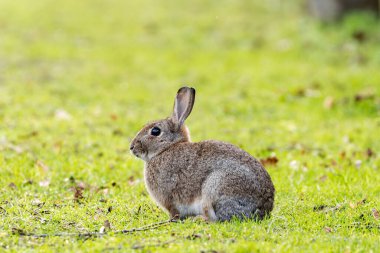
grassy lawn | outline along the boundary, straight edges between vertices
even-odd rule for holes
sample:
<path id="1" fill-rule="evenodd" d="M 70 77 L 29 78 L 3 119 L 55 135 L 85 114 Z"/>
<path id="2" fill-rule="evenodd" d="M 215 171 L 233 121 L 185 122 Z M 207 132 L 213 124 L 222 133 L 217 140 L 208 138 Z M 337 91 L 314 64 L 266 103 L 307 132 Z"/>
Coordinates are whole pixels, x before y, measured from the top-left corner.
<path id="1" fill-rule="evenodd" d="M 105 251 L 213 252 L 380 252 L 380 25 L 373 17 L 361 14 L 351 15 L 340 23 L 331 25 L 321 24 L 306 15 L 300 1 L 163 1 L 104 1 L 0 0 L 0 251 L 56 252 L 69 251 L 82 252 Z M 193 112 L 187 121 L 193 140 L 216 139 L 230 142 L 241 147 L 264 162 L 276 188 L 275 206 L 271 218 L 258 223 L 252 221 L 208 224 L 202 221 L 189 219 L 183 222 L 166 224 L 157 228 L 123 235 L 112 234 L 112 231 L 135 228 L 168 219 L 168 215 L 156 206 L 145 190 L 143 178 L 143 162 L 129 154 L 129 143 L 141 126 L 148 121 L 165 117 L 171 112 L 175 92 L 183 83 L 197 88 L 197 98 Z M 23 236 L 19 234 L 83 233 L 101 230 L 109 222 L 111 234 L 93 238 L 75 236 L 38 238 Z"/>

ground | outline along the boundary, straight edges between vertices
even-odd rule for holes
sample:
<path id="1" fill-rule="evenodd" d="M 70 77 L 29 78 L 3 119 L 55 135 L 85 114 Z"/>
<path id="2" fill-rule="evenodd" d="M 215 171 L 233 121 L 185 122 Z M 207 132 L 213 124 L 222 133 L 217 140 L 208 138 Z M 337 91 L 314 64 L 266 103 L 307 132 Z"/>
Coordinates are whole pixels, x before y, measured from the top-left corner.
<path id="1" fill-rule="evenodd" d="M 37 252 L 97 252 L 110 251 L 209 252 L 380 252 L 380 139 L 380 40 L 379 21 L 367 14 L 352 14 L 335 24 L 323 24 L 309 17 L 301 1 L 164 1 L 61 1 L 41 0 L 36 2 L 3 0 L 0 4 L 0 243 L 1 250 Z M 230 142 L 244 149 L 263 162 L 272 178 L 276 189 L 275 207 L 270 218 L 260 222 L 235 220 L 227 223 L 207 223 L 199 219 L 167 224 L 149 230 L 125 234 L 113 234 L 114 231 L 136 228 L 168 219 L 168 215 L 156 206 L 145 190 L 143 178 L 143 162 L 129 155 L 129 144 L 134 135 L 146 122 L 168 116 L 171 112 L 175 93 L 183 83 L 195 87 L 197 94 L 194 110 L 187 122 L 194 141 L 216 139 Z M 25 234 L 84 233 L 105 230 L 110 233 L 100 237 L 54 236 L 39 239 Z"/>

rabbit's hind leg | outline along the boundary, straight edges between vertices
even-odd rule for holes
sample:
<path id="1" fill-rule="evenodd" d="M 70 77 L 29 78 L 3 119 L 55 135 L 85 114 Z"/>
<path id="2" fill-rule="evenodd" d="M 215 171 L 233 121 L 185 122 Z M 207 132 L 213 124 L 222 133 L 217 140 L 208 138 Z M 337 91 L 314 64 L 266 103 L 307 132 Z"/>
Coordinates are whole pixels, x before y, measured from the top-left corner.
<path id="1" fill-rule="evenodd" d="M 253 201 L 245 198 L 222 196 L 214 204 L 214 208 L 216 216 L 218 221 L 228 221 L 235 217 L 241 220 L 246 219 L 252 219 L 252 218 L 260 220 L 262 217 L 261 210 L 257 209 L 257 208 Z"/>

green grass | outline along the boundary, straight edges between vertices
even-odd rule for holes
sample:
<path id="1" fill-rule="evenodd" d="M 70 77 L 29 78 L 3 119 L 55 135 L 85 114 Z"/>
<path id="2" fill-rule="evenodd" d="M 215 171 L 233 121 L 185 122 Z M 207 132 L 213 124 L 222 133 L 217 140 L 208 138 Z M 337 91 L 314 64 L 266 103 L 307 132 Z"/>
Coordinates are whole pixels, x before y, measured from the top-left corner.
<path id="1" fill-rule="evenodd" d="M 225 252 L 379 252 L 380 221 L 373 213 L 373 209 L 380 211 L 380 37 L 379 22 L 364 14 L 355 14 L 336 24 L 321 24 L 306 15 L 298 1 L 210 1 L 138 1 L 21 1 L 1 0 L 0 5 L 0 250 L 37 252 L 98 251 Z M 144 122 L 169 116 L 176 91 L 183 83 L 197 88 L 196 104 L 187 124 L 191 131 L 193 140 L 218 139 L 236 144 L 261 159 L 276 155 L 278 164 L 267 166 L 277 191 L 272 217 L 260 223 L 252 221 L 208 224 L 204 222 L 189 220 L 127 235 L 107 235 L 100 238 L 54 237 L 44 238 L 24 237 L 12 232 L 17 230 L 37 234 L 46 233 L 99 231 L 107 219 L 113 231 L 141 226 L 167 219 L 167 215 L 150 199 L 144 187 L 143 162 L 129 155 L 129 143 Z M 76 200 L 74 188 L 83 186 L 83 197 Z M 355 40 L 355 33 L 364 34 L 364 41 Z"/>

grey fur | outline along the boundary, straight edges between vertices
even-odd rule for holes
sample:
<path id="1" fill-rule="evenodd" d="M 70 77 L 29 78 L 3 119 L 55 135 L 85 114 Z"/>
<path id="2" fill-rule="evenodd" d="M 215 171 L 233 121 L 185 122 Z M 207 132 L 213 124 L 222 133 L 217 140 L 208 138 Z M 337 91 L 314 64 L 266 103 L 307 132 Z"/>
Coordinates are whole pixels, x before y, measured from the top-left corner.
<path id="1" fill-rule="evenodd" d="M 173 112 L 175 116 L 148 124 L 139 132 L 132 142 L 130 147 L 133 154 L 145 161 L 145 169 L 144 173 L 147 190 L 159 205 L 169 212 L 171 218 L 178 215 L 182 218 L 194 215 L 201 215 L 207 219 L 214 221 L 228 221 L 234 216 L 241 219 L 246 218 L 262 219 L 270 214 L 273 208 L 275 190 L 269 175 L 260 162 L 243 150 L 231 144 L 218 141 L 209 140 L 196 143 L 191 142 L 187 127 L 179 120 L 172 118 L 187 112 L 183 120 L 190 114 L 194 100 L 195 90 L 191 88 L 183 87 L 178 92 L 176 100 L 187 101 L 188 107 L 181 106 L 181 112 Z M 154 136 L 149 133 L 153 127 L 158 127 L 162 130 L 160 136 Z"/>

